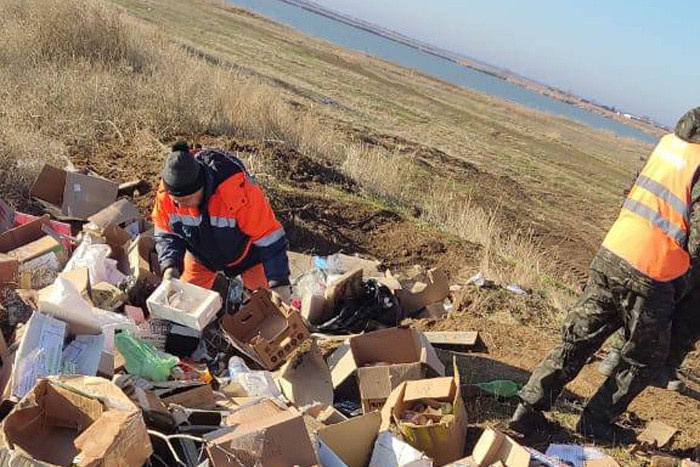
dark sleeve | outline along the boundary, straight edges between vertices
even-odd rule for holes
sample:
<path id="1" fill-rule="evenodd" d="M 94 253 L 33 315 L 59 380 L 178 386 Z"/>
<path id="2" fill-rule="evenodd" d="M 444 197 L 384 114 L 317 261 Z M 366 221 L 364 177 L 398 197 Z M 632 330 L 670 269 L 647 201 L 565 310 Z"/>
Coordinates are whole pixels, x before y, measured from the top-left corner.
<path id="1" fill-rule="evenodd" d="M 693 186 L 691 192 L 691 205 L 689 227 L 690 231 L 687 246 L 690 257 L 691 264 L 689 273 L 686 282 L 685 293 L 697 287 L 700 281 L 700 181 L 698 183 L 696 175 L 696 181 Z"/>
<path id="2" fill-rule="evenodd" d="M 252 248 L 256 249 L 262 263 L 266 277 L 271 287 L 282 285 L 288 285 L 289 281 L 290 271 L 287 253 L 288 247 L 286 236 L 284 235 L 269 245 L 261 246 L 254 244 Z"/>
<path id="3" fill-rule="evenodd" d="M 167 268 L 174 267 L 182 274 L 184 258 L 186 251 L 186 242 L 178 236 L 169 232 L 156 230 L 154 237 L 155 239 L 157 255 L 161 271 L 165 271 Z"/>

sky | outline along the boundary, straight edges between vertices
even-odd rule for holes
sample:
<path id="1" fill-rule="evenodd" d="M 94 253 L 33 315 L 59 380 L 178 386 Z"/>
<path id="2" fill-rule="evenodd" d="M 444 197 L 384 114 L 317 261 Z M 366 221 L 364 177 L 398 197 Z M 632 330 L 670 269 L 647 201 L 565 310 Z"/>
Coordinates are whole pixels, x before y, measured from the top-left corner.
<path id="1" fill-rule="evenodd" d="M 684 112 L 700 104 L 700 52 L 696 34 L 697 22 L 693 0 L 575 0 L 493 0 L 487 1 L 457 0 L 314 0 L 321 5 L 379 25 L 406 35 L 499 67 L 508 69 L 523 76 L 638 115 L 647 115 L 667 125 L 673 125 Z"/>

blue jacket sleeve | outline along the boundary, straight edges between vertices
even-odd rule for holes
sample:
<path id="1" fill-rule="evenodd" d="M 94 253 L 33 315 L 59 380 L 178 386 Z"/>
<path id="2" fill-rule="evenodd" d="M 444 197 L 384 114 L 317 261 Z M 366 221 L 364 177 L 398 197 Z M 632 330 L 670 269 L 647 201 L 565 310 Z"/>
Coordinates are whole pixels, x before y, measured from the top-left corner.
<path id="1" fill-rule="evenodd" d="M 256 249 L 258 255 L 261 260 L 265 273 L 267 279 L 271 287 L 282 285 L 288 285 L 290 273 L 289 263 L 287 254 L 288 244 L 285 234 L 280 238 L 268 245 L 253 244 L 252 248 Z"/>
<path id="2" fill-rule="evenodd" d="M 183 264 L 186 251 L 186 242 L 178 236 L 172 233 L 157 229 L 154 235 L 160 268 L 162 272 L 168 268 L 173 267 L 181 273 L 183 270 Z"/>

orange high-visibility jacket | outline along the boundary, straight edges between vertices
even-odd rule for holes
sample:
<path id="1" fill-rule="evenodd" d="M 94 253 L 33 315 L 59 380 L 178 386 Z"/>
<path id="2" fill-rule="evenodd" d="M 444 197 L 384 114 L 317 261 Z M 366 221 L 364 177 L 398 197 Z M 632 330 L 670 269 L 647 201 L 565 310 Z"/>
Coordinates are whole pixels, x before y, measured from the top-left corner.
<path id="1" fill-rule="evenodd" d="M 700 164 L 700 145 L 686 142 L 671 133 L 662 138 L 654 150 L 627 197 L 620 214 L 604 240 L 603 247 L 625 260 L 633 267 L 648 277 L 663 282 L 671 281 L 685 274 L 690 269 L 690 256 L 687 250 L 687 243 L 690 231 L 691 192 Z"/>
<path id="2" fill-rule="evenodd" d="M 288 280 L 287 242 L 285 232 L 259 186 L 252 179 L 239 159 L 226 151 L 207 148 L 193 155 L 202 169 L 204 180 L 202 205 L 198 207 L 184 207 L 176 205 L 161 182 L 152 215 L 155 226 L 156 247 L 161 268 L 174 267 L 182 271 L 185 252 L 189 252 L 203 265 L 213 271 L 235 271 L 237 266 L 253 262 L 262 263 L 268 281 L 284 282 Z"/>

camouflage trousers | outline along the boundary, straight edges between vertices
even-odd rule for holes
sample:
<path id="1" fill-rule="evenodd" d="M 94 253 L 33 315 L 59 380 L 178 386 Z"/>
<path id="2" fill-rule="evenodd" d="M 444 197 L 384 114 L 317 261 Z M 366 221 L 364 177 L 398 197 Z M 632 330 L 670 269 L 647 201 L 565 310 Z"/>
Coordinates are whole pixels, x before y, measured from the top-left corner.
<path id="1" fill-rule="evenodd" d="M 673 368 L 679 368 L 682 364 L 686 357 L 695 347 L 696 342 L 700 339 L 700 287 L 695 287 L 688 292 L 677 304 L 673 315 L 669 351 L 666 362 L 666 366 Z M 625 336 L 622 329 L 612 335 L 609 341 L 609 346 L 619 351 L 625 345 Z"/>
<path id="2" fill-rule="evenodd" d="M 672 282 L 661 283 L 653 280 L 634 270 L 622 260 L 605 249 L 600 249 L 590 267 L 588 283 L 579 299 L 565 319 L 562 329 L 562 342 L 549 353 L 534 370 L 529 381 L 520 392 L 521 400 L 535 409 L 544 411 L 549 410 L 567 383 L 574 379 L 587 361 L 617 329 L 622 329 L 625 341 L 621 348 L 621 363 L 587 403 L 584 413 L 588 418 L 608 423 L 625 411 L 630 402 L 650 383 L 658 370 L 665 363 L 668 354 L 672 319 L 678 286 Z"/>

